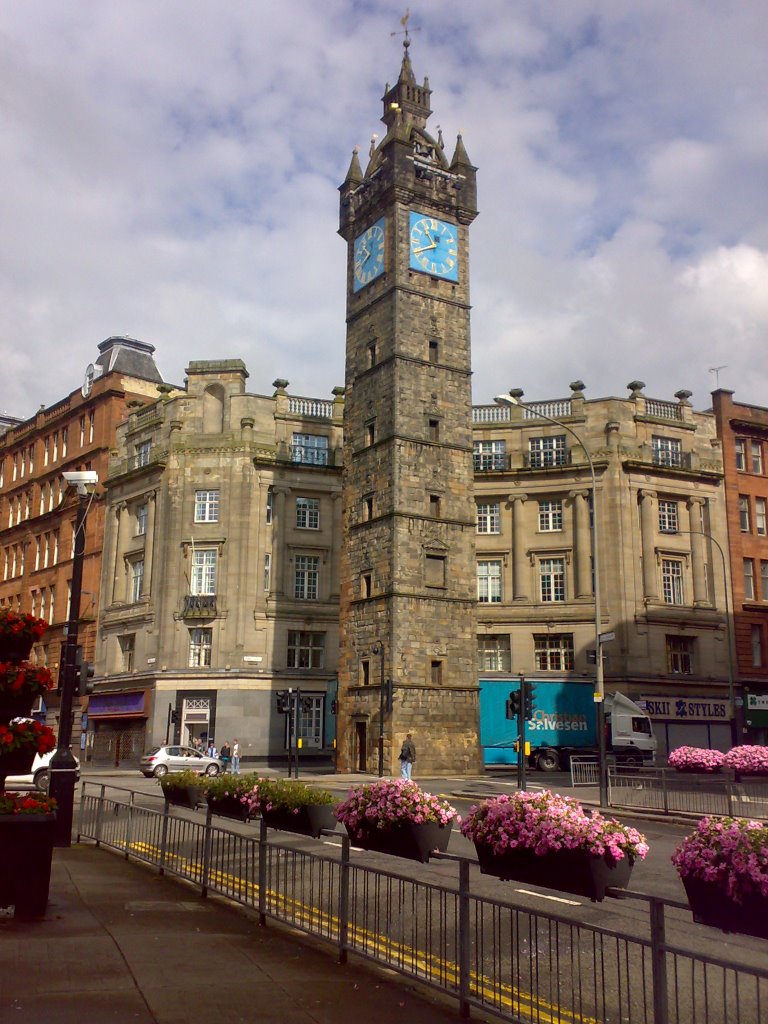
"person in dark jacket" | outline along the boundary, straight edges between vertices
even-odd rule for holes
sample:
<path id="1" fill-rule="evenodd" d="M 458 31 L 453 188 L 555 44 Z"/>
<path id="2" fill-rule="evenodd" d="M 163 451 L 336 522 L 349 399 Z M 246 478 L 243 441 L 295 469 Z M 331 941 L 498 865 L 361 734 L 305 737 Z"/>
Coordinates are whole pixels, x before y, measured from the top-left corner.
<path id="1" fill-rule="evenodd" d="M 402 778 L 410 781 L 412 774 L 412 766 L 415 761 L 416 753 L 415 745 L 412 738 L 412 734 L 408 732 L 404 741 L 399 756 L 401 764 L 401 774 Z"/>

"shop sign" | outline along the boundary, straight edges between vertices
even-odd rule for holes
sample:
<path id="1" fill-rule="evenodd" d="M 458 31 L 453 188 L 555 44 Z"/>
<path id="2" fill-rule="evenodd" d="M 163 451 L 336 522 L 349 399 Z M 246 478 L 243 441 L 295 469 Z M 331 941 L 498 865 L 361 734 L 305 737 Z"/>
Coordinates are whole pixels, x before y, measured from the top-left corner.
<path id="1" fill-rule="evenodd" d="M 670 696 L 659 697 L 655 696 L 646 696 L 642 698 L 647 714 L 653 719 L 691 722 L 718 721 L 726 722 L 731 720 L 731 705 L 729 700 L 708 697 Z"/>
<path id="2" fill-rule="evenodd" d="M 751 711 L 753 710 L 768 711 L 768 694 L 746 693 L 746 706 Z"/>
<path id="3" fill-rule="evenodd" d="M 91 717 L 123 715 L 139 715 L 144 713 L 145 690 L 116 694 L 106 694 L 92 695 L 89 700 L 89 713 Z"/>

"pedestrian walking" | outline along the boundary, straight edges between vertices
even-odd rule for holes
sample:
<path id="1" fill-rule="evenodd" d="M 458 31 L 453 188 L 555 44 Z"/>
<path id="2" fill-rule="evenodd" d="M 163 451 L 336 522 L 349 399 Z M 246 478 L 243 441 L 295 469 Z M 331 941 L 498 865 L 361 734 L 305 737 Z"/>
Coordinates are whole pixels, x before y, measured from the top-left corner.
<path id="1" fill-rule="evenodd" d="M 412 738 L 412 734 L 408 732 L 404 741 L 399 756 L 401 764 L 401 775 L 403 779 L 410 781 L 412 776 L 412 766 L 415 761 L 416 753 L 415 745 Z"/>
<path id="2" fill-rule="evenodd" d="M 240 774 L 240 747 L 239 742 L 236 737 L 233 741 L 231 752 L 231 769 L 233 774 L 238 775 Z"/>
<path id="3" fill-rule="evenodd" d="M 215 758 L 218 756 L 215 744 L 213 738 L 209 742 L 206 753 L 210 757 Z"/>
<path id="4" fill-rule="evenodd" d="M 223 766 L 223 772 L 229 771 L 231 756 L 231 749 L 227 740 L 224 740 L 219 751 L 219 758 L 222 762 Z"/>

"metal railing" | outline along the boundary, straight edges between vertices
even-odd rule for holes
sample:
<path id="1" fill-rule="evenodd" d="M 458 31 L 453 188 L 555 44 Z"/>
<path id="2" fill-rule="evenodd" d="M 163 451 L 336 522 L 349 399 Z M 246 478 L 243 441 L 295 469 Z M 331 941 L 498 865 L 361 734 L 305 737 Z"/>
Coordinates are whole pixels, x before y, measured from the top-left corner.
<path id="1" fill-rule="evenodd" d="M 740 780 L 731 772 L 720 774 L 693 775 L 666 768 L 625 768 L 608 766 L 609 804 L 616 807 L 658 812 L 664 814 L 686 814 L 698 817 L 706 815 L 745 817 L 757 819 L 768 819 L 768 779 Z"/>
<path id="2" fill-rule="evenodd" d="M 580 786 L 599 785 L 599 760 L 597 756 L 591 756 L 583 755 L 581 756 L 572 756 L 570 760 L 571 782 L 572 786 L 576 787 Z"/>
<path id="3" fill-rule="evenodd" d="M 223 827 L 208 816 L 140 805 L 148 796 L 102 783 L 83 781 L 77 839 L 87 838 L 196 884 L 204 897 L 211 891 L 256 910 L 262 923 L 271 917 L 335 946 L 343 964 L 352 952 L 457 998 L 462 1016 L 469 1017 L 472 1008 L 514 1022 L 577 1024 L 619 1021 L 641 1024 L 757 1024 L 768 1006 L 768 973 L 765 969 L 765 948 L 759 940 L 744 939 L 726 958 L 720 956 L 728 947 L 709 938 L 712 933 L 691 926 L 687 905 L 632 892 L 612 891 L 624 899 L 601 904 L 599 910 L 575 901 L 552 913 L 533 909 L 506 887 L 503 900 L 495 897 L 499 882 L 476 876 L 473 858 L 434 854 L 430 866 L 408 862 L 406 871 L 380 869 L 351 847 L 347 836 L 337 832 L 338 848 L 283 833 L 277 842 L 263 822 Z M 649 913 L 627 913 L 628 900 Z M 444 871 L 456 867 L 457 877 Z"/>

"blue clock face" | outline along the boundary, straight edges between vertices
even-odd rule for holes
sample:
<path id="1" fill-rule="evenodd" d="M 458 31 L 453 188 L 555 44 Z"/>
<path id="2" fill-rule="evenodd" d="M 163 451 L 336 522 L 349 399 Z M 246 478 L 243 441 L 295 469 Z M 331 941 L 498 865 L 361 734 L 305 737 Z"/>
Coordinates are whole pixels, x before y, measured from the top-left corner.
<path id="1" fill-rule="evenodd" d="M 458 281 L 458 230 L 455 225 L 421 213 L 410 211 L 410 269 L 422 272 L 451 281 Z"/>
<path id="2" fill-rule="evenodd" d="M 381 218 L 355 239 L 353 249 L 354 278 L 353 289 L 356 293 L 384 272 L 385 220 Z"/>

